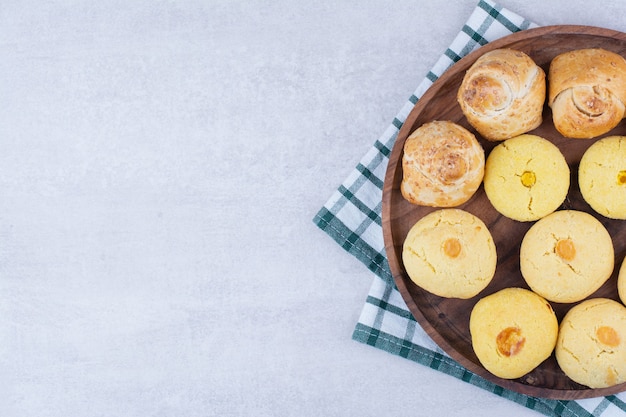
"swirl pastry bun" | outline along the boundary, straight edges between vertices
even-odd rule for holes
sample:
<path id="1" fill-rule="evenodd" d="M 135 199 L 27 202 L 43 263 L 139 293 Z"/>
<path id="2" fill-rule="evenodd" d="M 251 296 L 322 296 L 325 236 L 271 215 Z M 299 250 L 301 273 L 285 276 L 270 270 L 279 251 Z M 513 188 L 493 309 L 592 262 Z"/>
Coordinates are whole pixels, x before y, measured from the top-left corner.
<path id="1" fill-rule="evenodd" d="M 467 70 L 457 94 L 457 100 L 469 123 L 486 139 L 492 141 L 504 140 L 530 131 L 538 127 L 542 121 L 542 113 L 546 95 L 545 73 L 530 57 L 523 52 L 511 49 L 497 49 L 484 54 Z"/>
<path id="2" fill-rule="evenodd" d="M 551 62 L 548 74 L 549 87 L 548 96 L 548 103 L 552 110 L 554 126 L 563 136 L 571 138 L 593 138 L 608 132 L 616 126 L 625 117 L 626 89 L 626 60 L 618 54 L 602 49 L 596 48 L 575 50 L 558 55 Z"/>
<path id="3" fill-rule="evenodd" d="M 400 188 L 403 197 L 411 203 L 424 206 L 439 207 L 453 207 L 462 204 L 470 199 L 478 189 L 483 179 L 485 161 L 484 150 L 473 134 L 461 126 L 449 121 L 433 121 L 423 125 L 413 132 L 406 140 L 402 160 L 403 177 Z"/>

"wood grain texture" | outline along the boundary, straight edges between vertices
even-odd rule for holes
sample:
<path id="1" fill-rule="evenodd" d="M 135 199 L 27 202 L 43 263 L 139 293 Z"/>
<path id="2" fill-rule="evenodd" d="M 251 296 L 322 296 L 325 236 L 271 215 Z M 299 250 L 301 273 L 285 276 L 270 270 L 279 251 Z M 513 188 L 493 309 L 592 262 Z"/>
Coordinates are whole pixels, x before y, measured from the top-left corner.
<path id="1" fill-rule="evenodd" d="M 487 155 L 499 143 L 484 141 L 467 122 L 456 100 L 456 94 L 465 72 L 479 56 L 490 50 L 505 47 L 521 50 L 533 58 L 547 73 L 550 62 L 556 55 L 574 49 L 600 47 L 626 56 L 626 34 L 602 28 L 583 26 L 549 26 L 516 33 L 486 45 L 462 59 L 445 72 L 422 97 L 411 112 L 400 131 L 391 154 L 384 185 L 382 211 L 385 246 L 394 280 L 408 307 L 419 323 L 440 347 L 469 370 L 505 388 L 527 395 L 556 399 L 578 399 L 612 394 L 626 390 L 626 383 L 603 389 L 589 389 L 570 380 L 559 368 L 554 355 L 532 372 L 519 379 L 505 380 L 494 376 L 481 366 L 472 348 L 469 330 L 469 317 L 474 304 L 481 298 L 506 287 L 528 287 L 522 277 L 519 268 L 519 251 L 522 238 L 533 223 L 514 221 L 499 214 L 490 204 L 482 186 L 471 200 L 459 207 L 480 217 L 489 228 L 495 240 L 498 256 L 496 275 L 489 286 L 475 297 L 467 300 L 440 298 L 414 285 L 403 268 L 401 255 L 403 242 L 408 231 L 417 220 L 435 209 L 413 205 L 404 200 L 400 192 L 402 147 L 409 134 L 424 123 L 434 120 L 450 120 L 465 127 L 477 135 Z M 569 193 L 560 209 L 573 209 L 588 212 L 600 220 L 612 237 L 615 250 L 615 270 L 610 279 L 597 291 L 588 298 L 606 297 L 618 300 L 616 283 L 618 270 L 626 253 L 626 225 L 624 221 L 608 219 L 594 212 L 583 199 L 578 188 L 577 175 L 579 161 L 585 150 L 598 139 L 565 139 L 554 129 L 550 109 L 545 105 L 543 125 L 529 133 L 548 139 L 560 148 L 570 166 L 571 182 Z M 572 305 L 551 303 L 560 321 Z M 626 135 L 626 122 L 622 121 L 616 128 L 602 137 L 613 135 Z"/>

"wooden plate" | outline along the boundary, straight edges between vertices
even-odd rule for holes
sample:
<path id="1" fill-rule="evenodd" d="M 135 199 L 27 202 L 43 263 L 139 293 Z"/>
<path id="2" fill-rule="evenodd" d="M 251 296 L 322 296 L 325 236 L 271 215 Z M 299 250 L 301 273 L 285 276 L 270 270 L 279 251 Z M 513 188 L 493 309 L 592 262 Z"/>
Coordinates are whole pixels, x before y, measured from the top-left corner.
<path id="1" fill-rule="evenodd" d="M 382 223 L 387 256 L 396 285 L 415 318 L 436 343 L 454 359 L 471 371 L 507 389 L 532 396 L 556 399 L 574 399 L 610 395 L 626 390 L 626 383 L 604 389 L 590 389 L 574 382 L 561 371 L 553 355 L 535 370 L 519 379 L 507 380 L 496 377 L 482 367 L 472 348 L 469 330 L 469 315 L 474 305 L 480 298 L 506 287 L 528 287 L 519 271 L 519 251 L 521 240 L 532 223 L 517 222 L 500 215 L 490 204 L 481 186 L 471 200 L 459 207 L 480 217 L 489 228 L 495 240 L 498 256 L 496 274 L 490 285 L 474 298 L 466 300 L 441 298 L 419 288 L 406 276 L 401 257 L 402 245 L 409 230 L 417 220 L 436 209 L 411 205 L 399 193 L 402 174 L 401 160 L 404 143 L 409 134 L 424 123 L 435 120 L 449 120 L 464 126 L 477 135 L 487 155 L 497 143 L 484 141 L 467 122 L 456 100 L 456 94 L 466 70 L 485 52 L 498 48 L 506 47 L 525 51 L 547 74 L 551 59 L 560 53 L 575 49 L 600 47 L 626 56 L 626 34 L 602 28 L 583 26 L 551 26 L 519 32 L 488 44 L 457 62 L 436 81 L 414 107 L 400 131 L 390 157 L 383 190 Z M 602 222 L 612 236 L 615 249 L 615 270 L 608 282 L 589 298 L 604 297 L 619 300 L 616 287 L 617 273 L 626 253 L 626 221 L 610 220 L 595 213 L 583 199 L 578 188 L 577 175 L 578 164 L 584 151 L 597 140 L 565 139 L 553 128 L 551 111 L 546 105 L 544 109 L 544 123 L 531 133 L 549 139 L 561 149 L 569 165 L 572 174 L 569 195 L 560 209 L 581 210 L 592 214 Z M 559 321 L 572 305 L 552 303 Z M 606 135 L 626 135 L 626 120 Z"/>

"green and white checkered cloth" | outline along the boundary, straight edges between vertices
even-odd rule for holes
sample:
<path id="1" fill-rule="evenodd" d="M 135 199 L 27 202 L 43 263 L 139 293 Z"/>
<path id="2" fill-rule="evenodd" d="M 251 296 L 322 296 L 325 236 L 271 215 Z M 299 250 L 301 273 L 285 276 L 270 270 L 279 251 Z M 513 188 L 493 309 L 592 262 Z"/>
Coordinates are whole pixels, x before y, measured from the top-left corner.
<path id="1" fill-rule="evenodd" d="M 471 51 L 489 42 L 514 32 L 537 26 L 531 22 L 489 0 L 481 0 L 460 32 L 452 43 L 401 109 L 389 127 L 374 144 L 342 184 L 319 211 L 314 219 L 315 224 L 329 235 L 348 252 L 364 263 L 375 275 L 363 309 L 353 334 L 353 339 L 384 350 L 441 371 L 548 416 L 626 416 L 626 394 L 572 401 L 551 400 L 526 396 L 502 388 L 466 370 L 440 349 L 430 338 L 414 319 L 396 288 L 385 255 L 381 218 L 382 190 L 389 155 L 401 126 L 419 98 L 446 69 Z"/>

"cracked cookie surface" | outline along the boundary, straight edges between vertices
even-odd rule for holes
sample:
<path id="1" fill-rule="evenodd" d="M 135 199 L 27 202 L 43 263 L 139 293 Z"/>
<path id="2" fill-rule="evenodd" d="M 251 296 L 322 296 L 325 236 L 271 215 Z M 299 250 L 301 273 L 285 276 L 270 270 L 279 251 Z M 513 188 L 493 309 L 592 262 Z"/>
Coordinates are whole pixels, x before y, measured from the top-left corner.
<path id="1" fill-rule="evenodd" d="M 561 151 L 549 141 L 536 135 L 525 134 L 502 142 L 491 151 L 486 161 L 484 179 L 484 186 L 487 197 L 496 210 L 506 217 L 519 221 L 535 221 L 555 211 L 563 202 L 566 198 L 570 183 L 570 172 L 569 167 Z"/>
<path id="2" fill-rule="evenodd" d="M 562 210 L 553 213 L 535 223 L 528 231 L 522 241 L 520 249 L 520 269 L 523 277 L 532 290 L 551 301 L 562 303 L 577 302 L 589 296 L 601 286 L 611 276 L 614 266 L 614 249 L 611 237 L 605 227 L 593 216 L 585 212 L 572 210 Z"/>
<path id="3" fill-rule="evenodd" d="M 574 381 L 592 388 L 601 388 L 613 386 L 626 381 L 626 307 L 616 301 L 605 298 L 593 298 L 585 301 L 571 308 L 562 320 L 555 350 L 556 358 L 562 370 Z"/>
<path id="4" fill-rule="evenodd" d="M 545 299 L 533 292 L 522 288 L 506 288 L 488 296 L 477 302 L 470 315 L 470 330 L 473 348 L 482 365 L 494 375 L 507 379 L 519 378 L 533 370 L 551 355 L 556 343 L 558 330 L 557 318 L 551 306 Z"/>
<path id="5" fill-rule="evenodd" d="M 611 136 L 599 140 L 589 147 L 582 157 L 578 172 L 578 180 L 581 193 L 586 202 L 598 213 L 606 217 L 621 220 L 626 219 L 626 136 Z"/>
<path id="6" fill-rule="evenodd" d="M 481 219 L 466 211 L 459 209 L 439 209 L 423 217 L 411 228 L 404 241 L 402 256 L 406 271 L 413 282 L 425 290 L 442 297 L 466 299 L 475 296 L 490 283 L 495 273 L 497 260 L 495 243 L 487 227 Z"/>

